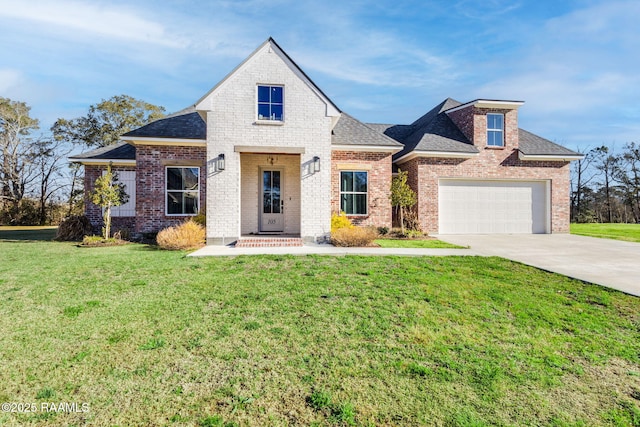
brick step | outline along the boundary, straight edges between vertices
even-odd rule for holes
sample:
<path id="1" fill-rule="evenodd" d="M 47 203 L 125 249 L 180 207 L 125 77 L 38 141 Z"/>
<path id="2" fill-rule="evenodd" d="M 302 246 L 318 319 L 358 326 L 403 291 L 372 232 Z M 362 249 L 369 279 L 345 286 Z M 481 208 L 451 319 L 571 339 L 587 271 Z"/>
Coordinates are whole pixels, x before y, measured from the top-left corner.
<path id="1" fill-rule="evenodd" d="M 242 237 L 236 242 L 235 247 L 238 248 L 267 247 L 299 247 L 303 246 L 303 242 L 301 238 L 297 237 Z"/>

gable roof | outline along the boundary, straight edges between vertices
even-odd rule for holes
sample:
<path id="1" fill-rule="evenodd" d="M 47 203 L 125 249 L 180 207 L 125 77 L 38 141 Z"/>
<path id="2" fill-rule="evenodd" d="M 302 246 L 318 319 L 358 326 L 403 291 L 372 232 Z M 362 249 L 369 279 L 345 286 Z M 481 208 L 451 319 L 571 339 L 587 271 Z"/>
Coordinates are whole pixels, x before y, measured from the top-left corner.
<path id="1" fill-rule="evenodd" d="M 137 138 L 189 139 L 206 140 L 206 124 L 199 114 L 194 108 L 188 108 L 172 115 L 155 121 L 122 135 L 122 139 L 129 140 Z"/>
<path id="2" fill-rule="evenodd" d="M 309 77 L 291 58 L 278 44 L 272 37 L 270 37 L 256 49 L 243 61 L 228 74 L 209 91 L 194 104 L 194 108 L 199 111 L 203 110 L 207 110 L 205 102 L 216 90 L 226 83 L 228 79 L 249 62 L 261 51 L 267 46 L 274 48 L 274 50 L 283 60 L 327 105 L 327 115 L 333 116 L 337 116 L 342 112 L 336 105 Z"/>
<path id="3" fill-rule="evenodd" d="M 111 161 L 114 163 L 121 163 L 129 161 L 135 161 L 136 157 L 136 148 L 132 145 L 123 141 L 116 144 L 102 147 L 69 157 L 70 162 L 89 163 L 107 163 Z"/>
<path id="4" fill-rule="evenodd" d="M 332 130 L 332 145 L 347 146 L 360 146 L 384 148 L 391 148 L 397 151 L 403 148 L 401 143 L 387 136 L 375 129 L 359 121 L 348 114 L 343 112 Z"/>

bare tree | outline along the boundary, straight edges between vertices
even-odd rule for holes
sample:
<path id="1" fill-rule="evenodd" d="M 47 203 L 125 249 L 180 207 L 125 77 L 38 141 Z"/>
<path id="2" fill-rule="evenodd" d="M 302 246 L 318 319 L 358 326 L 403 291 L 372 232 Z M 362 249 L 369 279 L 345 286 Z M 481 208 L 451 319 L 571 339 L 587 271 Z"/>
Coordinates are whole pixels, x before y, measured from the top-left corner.
<path id="1" fill-rule="evenodd" d="M 70 185 L 64 178 L 63 172 L 67 163 L 66 159 L 72 149 L 62 141 L 51 138 L 41 138 L 34 143 L 33 152 L 33 164 L 38 176 L 33 193 L 38 198 L 39 204 L 39 222 L 41 226 L 47 223 L 47 205 L 57 193 Z"/>
<path id="2" fill-rule="evenodd" d="M 610 223 L 613 222 L 612 195 L 612 185 L 614 181 L 619 162 L 619 157 L 610 153 L 609 147 L 605 146 L 601 146 L 593 150 L 594 154 L 594 166 L 600 173 L 601 183 L 600 181 L 601 188 L 604 193 L 604 198 L 606 218 L 606 222 Z"/>
<path id="3" fill-rule="evenodd" d="M 579 222 L 583 222 L 585 219 L 586 210 L 583 205 L 584 194 L 588 189 L 589 183 L 594 179 L 595 175 L 593 171 L 592 166 L 594 159 L 594 150 L 586 149 L 579 152 L 585 156 L 580 160 L 574 161 L 571 168 L 571 214 L 573 221 Z"/>
<path id="4" fill-rule="evenodd" d="M 37 177 L 32 168 L 34 155 L 33 142 L 29 136 L 32 131 L 38 129 L 38 120 L 29 116 L 30 108 L 24 102 L 14 101 L 7 98 L 0 97 L 0 203 L 12 203 L 17 210 L 19 204 L 25 195 L 28 185 Z"/>
<path id="5" fill-rule="evenodd" d="M 640 223 L 640 145 L 630 142 L 625 147 L 625 152 L 621 155 L 618 167 L 615 174 L 615 179 L 620 183 L 624 196 L 624 202 L 630 209 L 635 223 Z"/>

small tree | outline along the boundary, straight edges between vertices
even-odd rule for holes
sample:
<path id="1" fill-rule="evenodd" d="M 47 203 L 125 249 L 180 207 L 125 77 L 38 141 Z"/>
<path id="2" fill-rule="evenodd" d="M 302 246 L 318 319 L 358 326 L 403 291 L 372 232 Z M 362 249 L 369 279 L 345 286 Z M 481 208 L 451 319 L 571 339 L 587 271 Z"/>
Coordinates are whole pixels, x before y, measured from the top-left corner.
<path id="1" fill-rule="evenodd" d="M 417 196 L 416 194 L 407 183 L 408 172 L 399 170 L 398 175 L 392 179 L 391 190 L 391 202 L 392 206 L 399 209 L 401 230 L 403 234 L 405 233 L 404 218 L 404 210 L 413 206 L 417 201 Z"/>
<path id="2" fill-rule="evenodd" d="M 109 164 L 105 174 L 96 179 L 94 189 L 91 194 L 91 199 L 94 204 L 104 209 L 103 220 L 104 218 L 103 239 L 109 239 L 111 226 L 111 208 L 115 206 L 119 206 L 127 202 L 129 198 L 128 194 L 124 190 L 124 184 L 118 182 L 117 174 L 114 174 L 111 170 L 111 164 Z"/>

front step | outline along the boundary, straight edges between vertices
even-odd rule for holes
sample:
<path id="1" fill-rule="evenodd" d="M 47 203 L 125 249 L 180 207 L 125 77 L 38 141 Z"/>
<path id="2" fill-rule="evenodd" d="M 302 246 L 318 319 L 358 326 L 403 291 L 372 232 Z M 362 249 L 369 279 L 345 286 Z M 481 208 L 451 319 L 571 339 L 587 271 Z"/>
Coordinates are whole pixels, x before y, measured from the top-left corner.
<path id="1" fill-rule="evenodd" d="M 241 237 L 235 244 L 235 248 L 245 248 L 268 247 L 299 247 L 303 246 L 303 240 L 299 237 L 294 237 L 262 236 L 260 237 Z"/>

